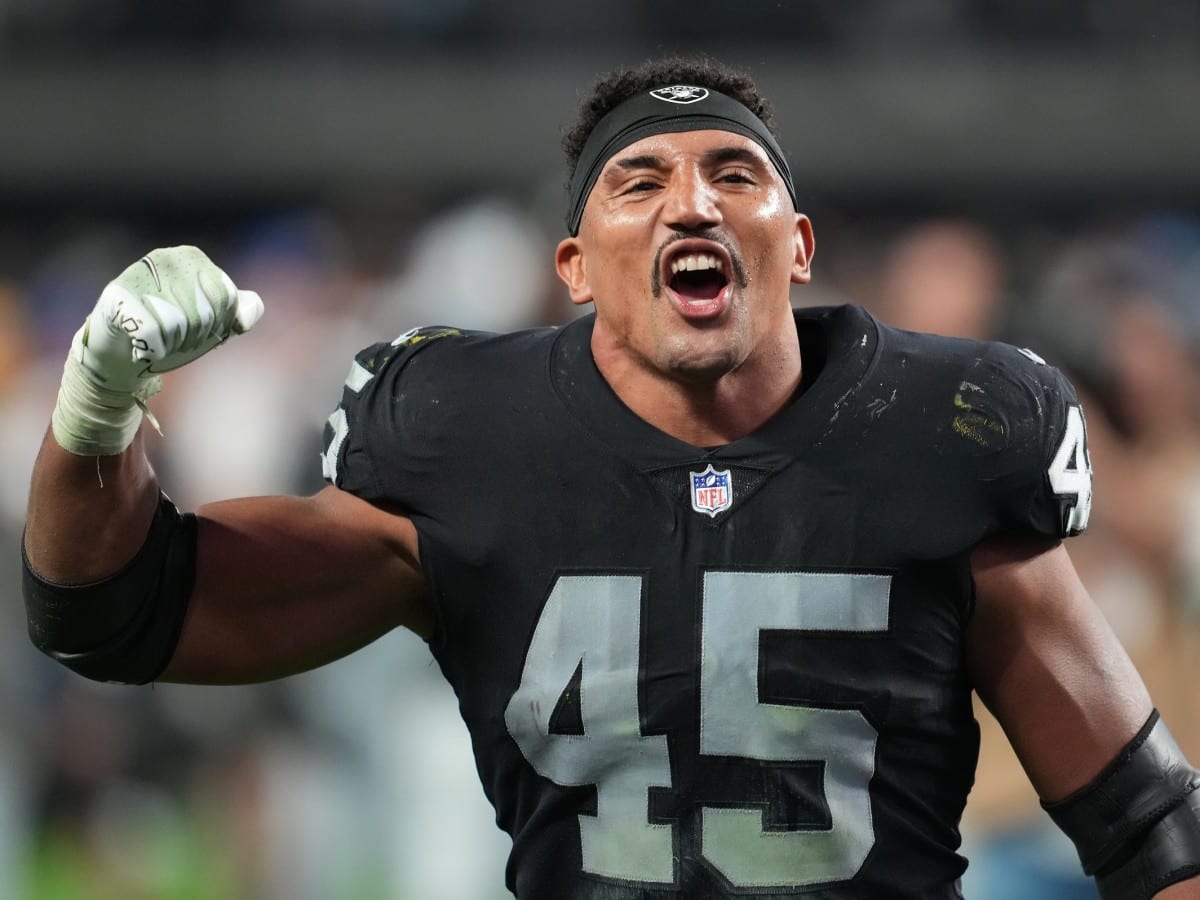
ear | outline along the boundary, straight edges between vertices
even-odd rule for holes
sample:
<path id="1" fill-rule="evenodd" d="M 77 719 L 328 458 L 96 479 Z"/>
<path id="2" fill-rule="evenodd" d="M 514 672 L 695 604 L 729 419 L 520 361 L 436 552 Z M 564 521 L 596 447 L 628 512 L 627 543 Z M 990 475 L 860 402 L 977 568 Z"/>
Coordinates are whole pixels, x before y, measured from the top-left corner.
<path id="1" fill-rule="evenodd" d="M 811 262 L 815 248 L 813 231 L 811 223 L 807 216 L 798 213 L 796 222 L 795 237 L 795 256 L 791 279 L 792 283 L 801 284 L 808 283 L 811 278 Z"/>
<path id="2" fill-rule="evenodd" d="M 594 300 L 586 275 L 582 248 L 577 238 L 567 238 L 560 242 L 556 250 L 555 261 L 557 274 L 567 286 L 570 298 L 575 305 L 583 305 Z"/>

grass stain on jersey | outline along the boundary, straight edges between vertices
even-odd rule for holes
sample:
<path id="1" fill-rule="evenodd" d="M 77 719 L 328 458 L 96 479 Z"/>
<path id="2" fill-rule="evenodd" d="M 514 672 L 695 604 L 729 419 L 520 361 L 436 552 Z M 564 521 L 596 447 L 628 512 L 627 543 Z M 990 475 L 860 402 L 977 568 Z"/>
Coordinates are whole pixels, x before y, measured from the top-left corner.
<path id="1" fill-rule="evenodd" d="M 456 328 L 441 326 L 422 326 L 417 328 L 411 329 L 398 337 L 392 342 L 392 346 L 399 348 L 410 347 L 422 342 L 441 338 L 460 335 L 461 331 Z"/>
<path id="2" fill-rule="evenodd" d="M 994 437 L 1006 437 L 1006 429 L 1003 422 L 997 421 L 968 401 L 966 395 L 972 392 L 982 394 L 983 390 L 977 385 L 963 380 L 954 396 L 953 401 L 956 412 L 951 424 L 953 431 L 984 448 L 989 448 Z"/>

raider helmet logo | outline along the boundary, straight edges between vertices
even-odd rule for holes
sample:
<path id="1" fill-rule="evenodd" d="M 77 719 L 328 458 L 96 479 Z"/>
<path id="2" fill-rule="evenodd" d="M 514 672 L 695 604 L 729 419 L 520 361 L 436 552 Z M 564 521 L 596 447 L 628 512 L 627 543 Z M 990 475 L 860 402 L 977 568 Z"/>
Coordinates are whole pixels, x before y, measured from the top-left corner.
<path id="1" fill-rule="evenodd" d="M 732 505 L 732 480 L 730 470 L 715 470 L 711 463 L 703 472 L 689 472 L 691 487 L 691 495 L 692 507 L 697 513 L 707 513 L 711 518 Z"/>
<path id="2" fill-rule="evenodd" d="M 709 91 L 702 87 L 682 85 L 675 85 L 650 91 L 650 94 L 656 98 L 667 102 L 679 104 L 690 104 L 704 99 L 709 96 Z"/>

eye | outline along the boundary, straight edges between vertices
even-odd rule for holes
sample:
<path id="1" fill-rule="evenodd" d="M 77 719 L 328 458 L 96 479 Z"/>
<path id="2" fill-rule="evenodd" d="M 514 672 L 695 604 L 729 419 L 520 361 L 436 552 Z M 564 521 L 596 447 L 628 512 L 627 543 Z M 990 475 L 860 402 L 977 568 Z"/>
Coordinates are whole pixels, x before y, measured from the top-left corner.
<path id="1" fill-rule="evenodd" d="M 647 179 L 641 179 L 634 182 L 627 187 L 626 193 L 641 193 L 656 190 L 659 186 L 657 182 Z"/>
<path id="2" fill-rule="evenodd" d="M 753 176 L 748 170 L 741 169 L 723 171 L 717 175 L 716 181 L 723 183 L 736 184 L 752 184 L 756 183 Z"/>

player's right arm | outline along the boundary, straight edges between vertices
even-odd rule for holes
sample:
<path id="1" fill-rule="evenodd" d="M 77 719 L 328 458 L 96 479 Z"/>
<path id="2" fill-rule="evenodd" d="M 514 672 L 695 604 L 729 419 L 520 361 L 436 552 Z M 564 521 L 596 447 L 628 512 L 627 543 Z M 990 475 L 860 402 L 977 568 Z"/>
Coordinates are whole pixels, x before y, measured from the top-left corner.
<path id="1" fill-rule="evenodd" d="M 139 427 L 144 401 L 157 387 L 157 374 L 186 363 L 253 324 L 262 310 L 255 295 L 239 294 L 225 275 L 194 247 L 150 253 L 111 284 L 73 343 L 52 425 L 34 466 L 24 544 L 26 560 L 25 590 L 31 637 L 41 649 L 88 677 L 118 681 L 242 682 L 280 676 L 334 659 L 402 624 L 427 637 L 433 626 L 419 565 L 415 532 L 410 522 L 332 487 L 312 497 L 260 497 L 207 505 L 194 516 L 182 516 L 163 495 L 144 452 Z"/>

